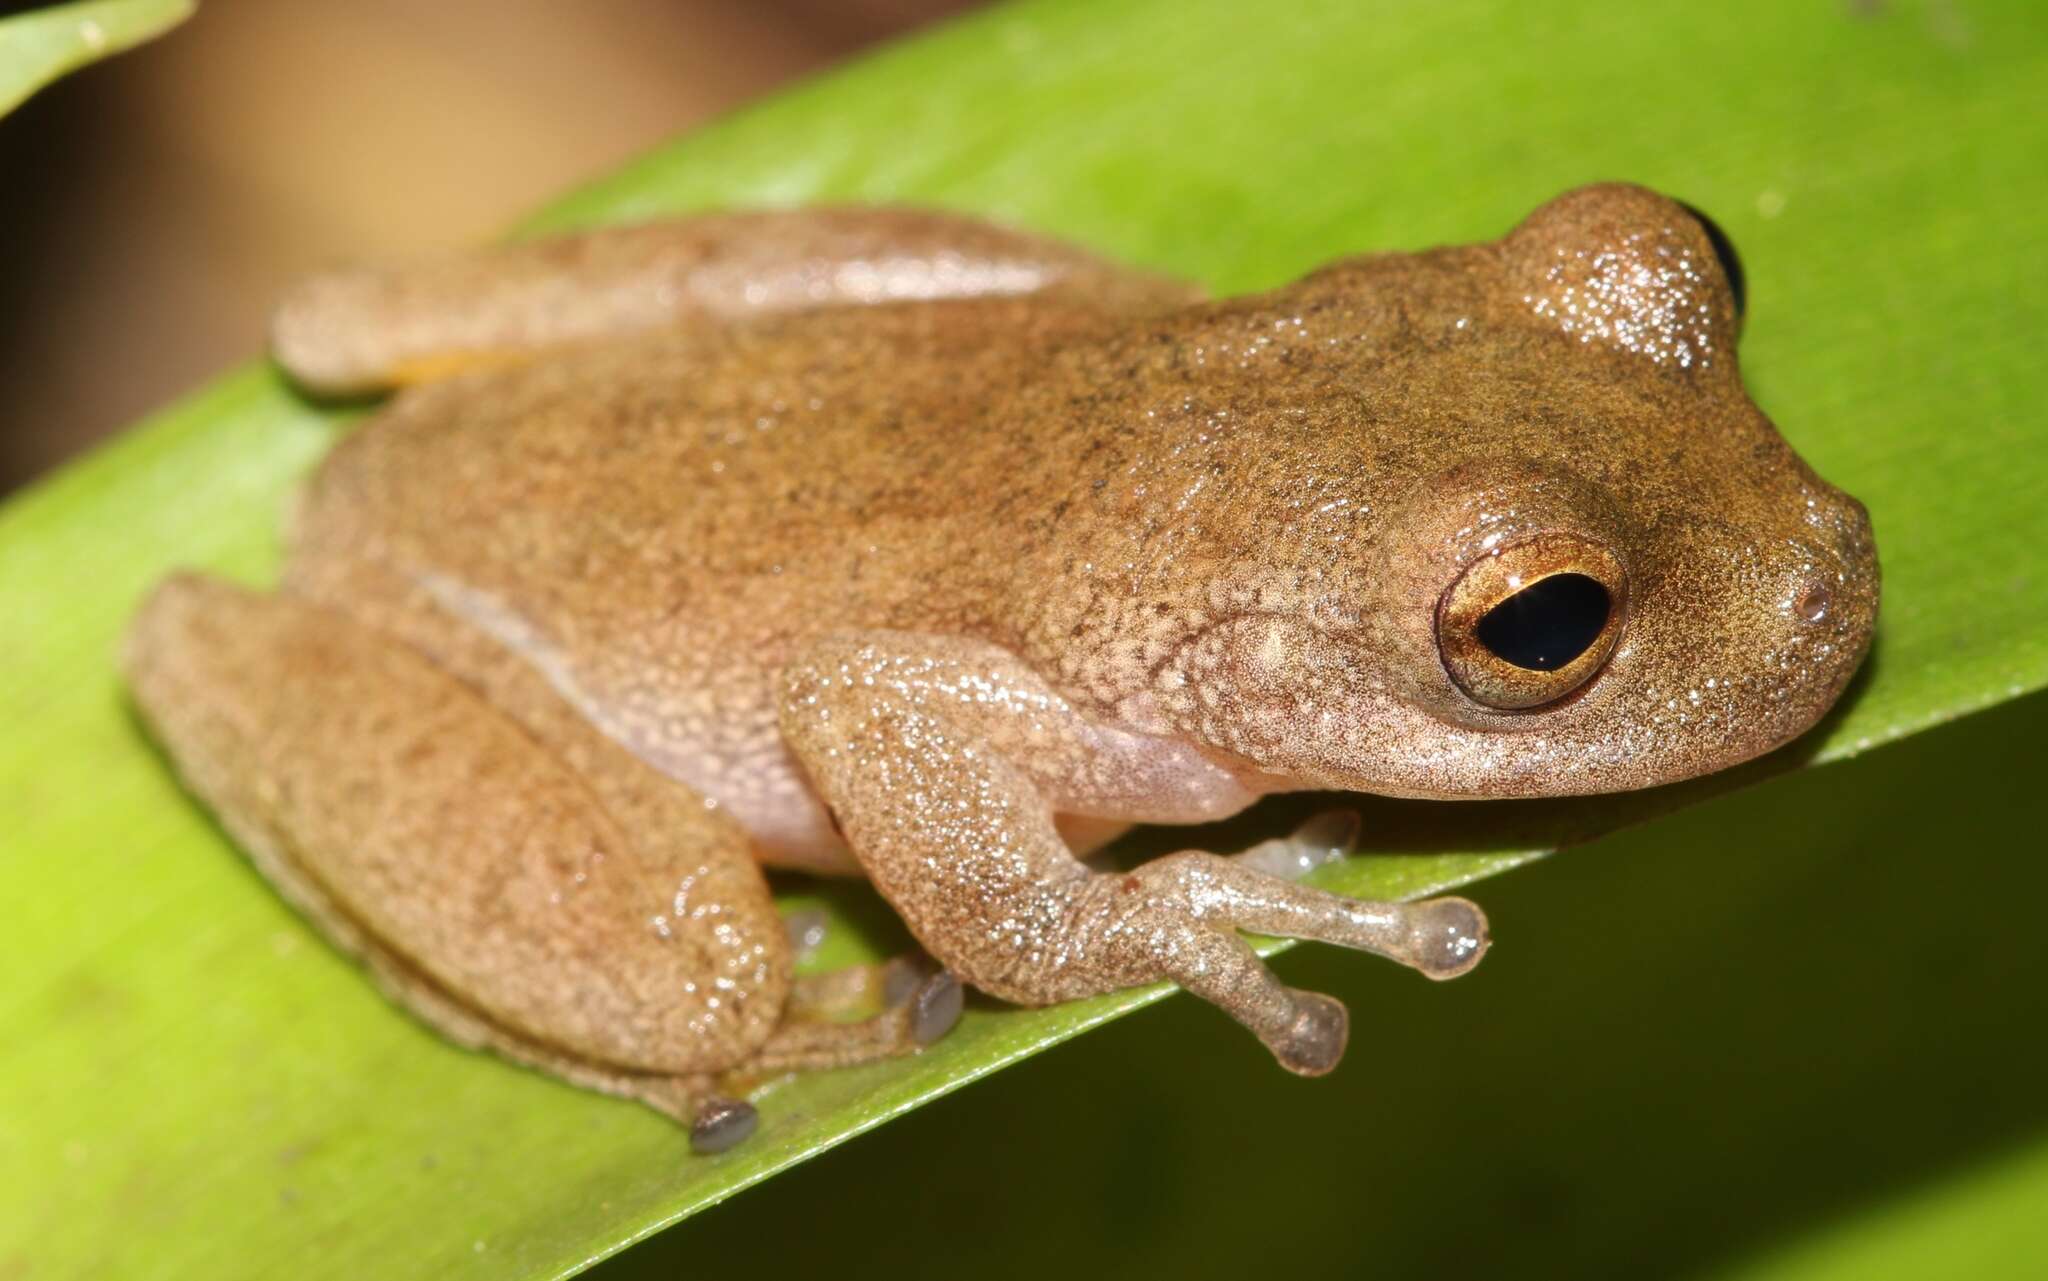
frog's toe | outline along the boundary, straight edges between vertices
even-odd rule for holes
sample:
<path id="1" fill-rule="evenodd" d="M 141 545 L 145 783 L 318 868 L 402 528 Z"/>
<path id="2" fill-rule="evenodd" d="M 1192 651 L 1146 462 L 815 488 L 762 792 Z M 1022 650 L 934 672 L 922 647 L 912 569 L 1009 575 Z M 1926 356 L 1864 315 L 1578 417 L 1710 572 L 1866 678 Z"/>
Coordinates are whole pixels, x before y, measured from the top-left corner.
<path id="1" fill-rule="evenodd" d="M 1320 1076 L 1334 1069 L 1342 1057 L 1348 1040 L 1348 1011 L 1341 1002 L 1324 994 L 1290 988 L 1296 1009 L 1295 1019 L 1285 1035 L 1274 1040 L 1270 1046 L 1276 1058 L 1288 1071 L 1304 1076 Z"/>
<path id="2" fill-rule="evenodd" d="M 885 1007 L 894 1008 L 910 1000 L 938 969 L 937 963 L 924 953 L 915 951 L 890 958 L 884 965 L 882 977 L 882 1000 Z"/>
<path id="3" fill-rule="evenodd" d="M 704 1156 L 727 1151 L 752 1135 L 758 1124 L 758 1112 L 751 1104 L 741 1100 L 715 1096 L 704 1101 L 698 1108 L 691 1126 L 690 1140 L 693 1151 Z"/>
<path id="4" fill-rule="evenodd" d="M 1490 943 L 1487 919 L 1477 905 L 1461 897 L 1442 897 L 1411 905 L 1409 918 L 1411 955 L 1416 969 L 1429 978 L 1443 980 L 1463 975 L 1479 962 Z"/>
<path id="5" fill-rule="evenodd" d="M 951 1030 L 961 1016 L 964 1000 L 963 989 L 958 979 L 949 972 L 940 970 L 921 983 L 911 995 L 909 1009 L 912 1040 L 920 1047 L 930 1045 Z"/>
<path id="6" fill-rule="evenodd" d="M 793 983 L 786 1015 L 794 1020 L 837 1021 L 902 1009 L 923 984 L 939 970 L 936 962 L 919 951 L 896 956 L 886 962 L 852 966 L 818 973 L 799 975 Z M 799 917 L 788 917 L 793 939 Z"/>
<path id="7" fill-rule="evenodd" d="M 801 990 L 775 1031 L 745 1065 L 756 1076 L 842 1067 L 914 1052 L 944 1036 L 960 1018 L 964 995 L 959 979 L 920 953 L 881 965 L 860 967 L 858 990 L 871 995 L 878 990 L 889 999 L 880 1011 L 852 1021 L 843 1017 L 854 1008 L 851 1001 L 818 1002 L 816 989 L 825 984 L 834 990 L 825 995 L 841 995 L 835 975 L 821 975 L 798 981 Z"/>

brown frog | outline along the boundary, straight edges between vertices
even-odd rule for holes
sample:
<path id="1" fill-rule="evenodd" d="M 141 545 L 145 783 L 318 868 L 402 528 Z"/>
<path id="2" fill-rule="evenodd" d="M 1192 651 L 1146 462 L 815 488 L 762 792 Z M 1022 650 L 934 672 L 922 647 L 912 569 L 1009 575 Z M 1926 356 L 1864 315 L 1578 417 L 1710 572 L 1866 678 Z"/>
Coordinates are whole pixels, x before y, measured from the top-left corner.
<path id="1" fill-rule="evenodd" d="M 1317 833 L 1234 857 L 1192 850 L 1115 873 L 1082 858 L 1125 825 L 1214 821 L 1270 793 L 1313 787 L 1432 798 L 1555 796 L 1647 787 L 1734 765 L 1799 735 L 1836 699 L 1871 640 L 1879 578 L 1864 508 L 1817 477 L 1745 395 L 1735 364 L 1741 275 L 1720 232 L 1687 208 L 1636 186 L 1571 191 L 1495 243 L 1344 260 L 1272 293 L 1221 301 L 1050 241 L 955 216 L 881 208 L 718 214 L 310 281 L 280 308 L 273 347 L 287 371 L 319 392 L 403 391 L 326 459 L 295 508 L 283 585 L 271 594 L 182 574 L 151 594 L 130 634 L 125 663 L 139 706 L 188 781 L 278 887 L 404 1005 L 449 1036 L 689 1120 L 704 1151 L 743 1138 L 754 1117 L 720 1082 L 905 1052 L 943 1032 L 959 1009 L 958 979 L 1013 1003 L 1042 1004 L 1168 979 L 1227 1010 L 1298 1074 L 1332 1069 L 1347 1041 L 1343 1006 L 1276 981 L 1237 931 L 1321 940 L 1385 955 L 1438 979 L 1464 972 L 1486 948 L 1485 918 L 1468 901 L 1358 902 L 1290 879 Z M 847 976 L 798 979 L 760 865 L 867 876 L 941 967 L 868 1019 L 842 1019 Z"/>

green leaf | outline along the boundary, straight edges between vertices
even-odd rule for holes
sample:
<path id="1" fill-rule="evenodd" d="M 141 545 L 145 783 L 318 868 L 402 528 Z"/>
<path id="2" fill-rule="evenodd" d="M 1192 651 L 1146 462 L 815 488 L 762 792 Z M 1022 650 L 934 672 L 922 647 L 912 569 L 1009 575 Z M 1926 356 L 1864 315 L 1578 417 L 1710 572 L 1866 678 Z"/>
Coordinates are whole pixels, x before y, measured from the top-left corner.
<path id="1" fill-rule="evenodd" d="M 0 20 L 0 116 L 4 116 L 37 90 L 72 71 L 156 37 L 192 14 L 197 0 L 89 0 L 36 11 Z"/>
<path id="2" fill-rule="evenodd" d="M 1753 286 L 1743 365 L 1755 394 L 1809 461 L 1872 507 L 1887 581 L 1882 635 L 1867 677 L 1818 735 L 1741 777 L 1854 753 L 2048 685 L 2048 482 L 2039 335 L 2048 329 L 2038 241 L 2048 36 L 2030 4 L 1900 6 L 1873 16 L 1838 6 L 1574 4 L 1049 0 L 990 11 L 889 51 L 690 137 L 548 212 L 534 230 L 722 204 L 842 199 L 911 200 L 982 211 L 1237 290 L 1278 282 L 1340 253 L 1494 236 L 1563 187 L 1612 176 L 1650 183 L 1712 212 L 1742 249 Z M 8 980 L 0 992 L 0 1275 L 562 1275 L 848 1136 L 1157 996 L 1149 992 L 1036 1012 L 974 1009 L 954 1036 L 915 1060 L 805 1078 L 764 1098 L 762 1133 L 726 1157 L 698 1160 L 660 1118 L 449 1047 L 397 1014 L 281 905 L 171 782 L 124 708 L 109 657 L 137 595 L 170 565 L 200 564 L 260 581 L 275 570 L 274 523 L 290 485 L 331 441 L 336 425 L 256 367 L 230 376 L 0 509 L 0 725 L 0 928 Z M 1356 892 L 1414 893 L 1502 870 L 1543 848 L 1720 790 L 1725 780 L 1632 799 L 1484 807 L 1368 803 L 1373 853 L 1336 870 L 1331 883 Z M 835 961 L 888 950 L 894 937 L 862 890 L 838 886 Z M 1399 1113 L 1427 1095 L 1376 1093 L 1372 1056 L 1355 1042 L 1350 1108 Z M 1426 995 L 1439 1002 L 1523 964 L 1509 934 L 1479 976 Z M 1854 791 L 1780 817 L 1825 826 L 1860 814 Z M 1802 776 L 1703 808 L 1764 804 Z M 1267 1065 L 1257 1090 L 1295 1088 Z M 1063 1113 L 1047 1106 L 1031 1124 L 1061 1130 Z M 1700 946 L 1685 932 L 1650 949 Z"/>
<path id="3" fill-rule="evenodd" d="M 2008 1158 L 1871 1213 L 1730 1275 L 1757 1281 L 1913 1281 L 1932 1276 L 1998 1276 L 2019 1262 L 2048 1257 L 2048 1221 L 2040 1212 L 2048 1193 L 2048 1145 L 2038 1145 L 2014 1158 Z"/>

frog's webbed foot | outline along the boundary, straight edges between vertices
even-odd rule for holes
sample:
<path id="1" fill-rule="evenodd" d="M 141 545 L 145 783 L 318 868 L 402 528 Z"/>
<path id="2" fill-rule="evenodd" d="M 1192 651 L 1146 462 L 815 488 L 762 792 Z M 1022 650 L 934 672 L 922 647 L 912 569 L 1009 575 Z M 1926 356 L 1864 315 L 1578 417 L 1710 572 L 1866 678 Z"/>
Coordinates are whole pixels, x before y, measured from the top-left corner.
<path id="1" fill-rule="evenodd" d="M 758 1127 L 758 1111 L 745 1097 L 770 1079 L 794 1072 L 838 1068 L 911 1053 L 939 1039 L 956 1024 L 962 1010 L 963 994 L 959 981 L 922 954 L 796 978 L 784 1009 L 784 1020 L 759 1050 L 742 1065 L 719 1074 L 670 1077 L 596 1072 L 556 1063 L 540 1064 L 578 1084 L 635 1099 L 688 1126 L 692 1150 L 701 1156 L 725 1152 L 750 1138 Z M 879 996 L 883 1008 L 865 1018 L 849 1019 L 849 1015 L 874 1008 Z"/>

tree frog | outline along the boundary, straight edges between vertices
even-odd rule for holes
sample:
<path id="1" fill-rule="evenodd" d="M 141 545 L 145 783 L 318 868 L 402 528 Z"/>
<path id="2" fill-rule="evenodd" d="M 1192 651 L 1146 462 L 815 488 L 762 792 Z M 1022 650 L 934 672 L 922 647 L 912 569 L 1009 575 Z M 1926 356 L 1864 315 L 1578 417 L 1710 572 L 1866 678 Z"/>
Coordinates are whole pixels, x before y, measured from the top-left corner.
<path id="1" fill-rule="evenodd" d="M 953 1022 L 961 985 L 1033 1006 L 1169 979 L 1235 1017 L 1293 1073 L 1330 1071 L 1348 1037 L 1343 1005 L 1278 981 L 1238 932 L 1324 941 L 1385 956 L 1437 979 L 1465 972 L 1488 946 L 1484 916 L 1463 898 L 1366 903 L 1301 884 L 1288 853 L 1184 851 L 1120 872 L 1090 865 L 1089 852 L 1129 824 L 1201 824 L 1290 789 L 1335 789 L 1434 799 L 1556 796 L 1648 787 L 1731 766 L 1801 734 L 1837 699 L 1872 638 L 1879 578 L 1866 511 L 1804 464 L 1745 393 L 1735 361 L 1744 282 L 1726 237 L 1696 212 L 1639 186 L 1572 190 L 1493 243 L 1343 259 L 1275 291 L 1229 299 L 970 217 L 886 207 L 719 213 L 313 278 L 279 306 L 273 352 L 313 392 L 397 394 L 329 454 L 295 502 L 282 585 L 269 593 L 180 573 L 147 596 L 123 662 L 137 705 L 186 781 L 282 893 L 411 1011 L 452 1038 L 670 1113 L 710 1152 L 745 1137 L 755 1116 L 730 1082 L 914 1051 Z M 867 1018 L 845 1017 L 846 976 L 799 979 L 762 867 L 866 876 L 936 962 Z"/>

